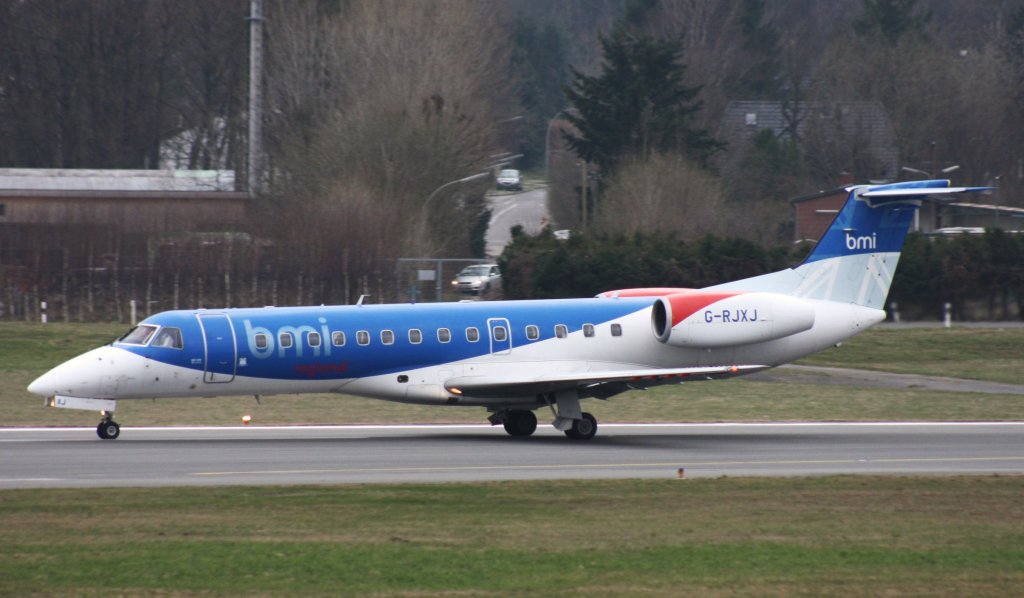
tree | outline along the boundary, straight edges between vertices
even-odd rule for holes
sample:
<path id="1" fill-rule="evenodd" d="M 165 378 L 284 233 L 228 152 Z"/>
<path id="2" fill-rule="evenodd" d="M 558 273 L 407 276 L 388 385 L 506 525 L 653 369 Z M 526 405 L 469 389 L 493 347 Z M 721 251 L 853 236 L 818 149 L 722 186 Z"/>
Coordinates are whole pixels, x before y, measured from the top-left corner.
<path id="1" fill-rule="evenodd" d="M 637 233 L 658 231 L 675 233 L 684 239 L 696 238 L 706 233 L 727 233 L 734 230 L 734 220 L 726 216 L 721 181 L 707 171 L 690 162 L 683 155 L 654 153 L 645 160 L 630 157 L 624 161 L 604 189 L 594 222 L 595 228 L 603 232 L 632 235 Z"/>
<path id="2" fill-rule="evenodd" d="M 1010 15 L 1005 26 L 1001 43 L 1001 49 L 1005 59 L 1012 69 L 1012 83 L 1018 103 L 1024 100 L 1024 6 L 1021 6 Z"/>
<path id="3" fill-rule="evenodd" d="M 747 217 L 738 220 L 738 224 L 731 227 L 732 234 L 740 234 L 768 245 L 792 239 L 792 210 L 788 204 L 789 199 L 807 190 L 809 182 L 807 177 L 803 153 L 796 141 L 791 138 L 777 136 L 771 129 L 763 129 L 755 135 L 750 146 L 746 148 L 728 180 L 731 207 L 740 211 Z"/>
<path id="4" fill-rule="evenodd" d="M 895 45 L 902 37 L 908 34 L 924 36 L 926 27 L 931 18 L 931 12 L 916 14 L 916 0 L 864 0 L 862 15 L 854 21 L 853 26 L 855 32 L 859 35 L 867 37 L 874 36 L 881 36 L 891 45 Z"/>
<path id="5" fill-rule="evenodd" d="M 0 134 L 6 142 L 0 148 L 0 161 L 10 166 L 64 168 L 137 168 L 158 166 L 161 136 L 169 122 L 166 104 L 170 98 L 166 79 L 175 44 L 175 23 L 169 2 L 117 0 L 64 3 L 53 0 L 34 2 L 6 2 L 0 3 Z"/>
<path id="6" fill-rule="evenodd" d="M 537 236 L 514 234 L 512 243 L 506 248 L 498 262 L 503 272 L 503 288 L 506 298 L 549 298 L 590 296 L 614 289 L 661 286 L 687 288 L 699 288 L 779 270 L 790 262 L 786 250 L 768 250 L 750 241 L 706 235 L 688 244 L 671 233 L 659 232 L 622 235 L 576 233 L 568 241 L 556 240 L 548 230 Z"/>
<path id="7" fill-rule="evenodd" d="M 765 0 L 743 0 L 739 22 L 743 36 L 742 49 L 748 61 L 742 71 L 738 73 L 734 84 L 742 99 L 773 99 L 777 97 L 781 81 L 782 65 L 782 54 L 779 35 L 775 28 L 764 22 L 765 10 Z"/>
<path id="8" fill-rule="evenodd" d="M 610 38 L 600 38 L 603 59 L 600 76 L 588 76 L 570 67 L 572 84 L 565 92 L 574 109 L 566 117 L 578 130 L 580 134 L 564 133 L 566 140 L 575 153 L 585 160 L 597 164 L 603 175 L 611 174 L 625 156 L 647 157 L 653 152 L 683 152 L 702 164 L 722 146 L 711 137 L 707 130 L 692 126 L 695 114 L 701 109 L 701 102 L 696 99 L 702 87 L 684 85 L 685 65 L 681 64 L 682 46 L 680 40 L 660 40 L 630 33 L 619 27 Z"/>
<path id="9" fill-rule="evenodd" d="M 464 256 L 471 251 L 471 239 L 483 212 L 483 184 L 446 184 L 486 170 L 495 151 L 494 138 L 502 120 L 518 112 L 508 75 L 507 37 L 495 34 L 501 20 L 493 18 L 491 9 L 477 2 L 419 3 L 364 1 L 342 2 L 336 12 L 322 3 L 279 5 L 268 19 L 268 151 L 276 178 L 270 188 L 276 206 L 286 215 L 299 214 L 297 235 L 337 253 L 338 246 L 350 248 L 354 270 L 370 270 L 376 276 L 393 266 L 387 260 L 400 256 Z M 314 240 L 302 228 L 304 221 L 336 218 L 335 229 Z"/>
<path id="10" fill-rule="evenodd" d="M 513 36 L 514 49 L 511 58 L 513 72 L 518 76 L 519 82 L 516 89 L 519 100 L 525 113 L 525 122 L 518 129 L 522 131 L 519 153 L 525 154 L 521 164 L 526 167 L 542 164 L 546 148 L 549 120 L 563 108 L 565 100 L 562 91 L 566 75 L 566 64 L 564 36 L 551 22 L 540 25 L 521 17 L 517 20 Z"/>

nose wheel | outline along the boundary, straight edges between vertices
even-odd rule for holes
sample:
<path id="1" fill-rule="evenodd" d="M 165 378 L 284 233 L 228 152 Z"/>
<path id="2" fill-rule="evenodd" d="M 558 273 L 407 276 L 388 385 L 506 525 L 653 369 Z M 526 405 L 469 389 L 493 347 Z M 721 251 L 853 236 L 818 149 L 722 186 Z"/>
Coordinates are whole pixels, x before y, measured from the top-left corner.
<path id="1" fill-rule="evenodd" d="M 97 427 L 97 433 L 100 439 L 107 440 L 114 440 L 119 436 L 120 430 L 119 424 L 113 421 L 112 417 L 108 415 L 101 421 Z"/>

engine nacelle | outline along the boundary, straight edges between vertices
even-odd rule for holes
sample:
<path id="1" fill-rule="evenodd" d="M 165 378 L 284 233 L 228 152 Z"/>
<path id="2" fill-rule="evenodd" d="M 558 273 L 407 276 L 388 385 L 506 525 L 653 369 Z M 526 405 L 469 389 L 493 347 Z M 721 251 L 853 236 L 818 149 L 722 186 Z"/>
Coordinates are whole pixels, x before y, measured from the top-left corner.
<path id="1" fill-rule="evenodd" d="M 675 346 L 698 348 L 715 348 L 757 343 L 781 338 L 810 329 L 815 322 L 815 308 L 810 303 L 790 296 L 761 292 L 737 292 L 693 291 L 659 298 L 652 308 L 652 329 L 659 341 Z"/>

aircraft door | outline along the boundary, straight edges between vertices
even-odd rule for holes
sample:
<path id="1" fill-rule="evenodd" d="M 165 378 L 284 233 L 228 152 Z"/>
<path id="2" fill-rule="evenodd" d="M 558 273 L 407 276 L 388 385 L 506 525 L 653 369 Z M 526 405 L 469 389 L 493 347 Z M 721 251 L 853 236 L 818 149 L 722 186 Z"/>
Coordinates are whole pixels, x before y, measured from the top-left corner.
<path id="1" fill-rule="evenodd" d="M 511 337 L 511 328 L 508 320 L 504 318 L 492 318 L 488 320 L 488 327 L 491 353 L 498 355 L 509 354 L 512 348 Z"/>
<path id="2" fill-rule="evenodd" d="M 229 317 L 225 314 L 198 314 L 198 318 L 203 335 L 205 360 L 204 371 L 204 383 L 225 383 L 230 382 L 235 378 L 237 359 L 236 339 Z"/>

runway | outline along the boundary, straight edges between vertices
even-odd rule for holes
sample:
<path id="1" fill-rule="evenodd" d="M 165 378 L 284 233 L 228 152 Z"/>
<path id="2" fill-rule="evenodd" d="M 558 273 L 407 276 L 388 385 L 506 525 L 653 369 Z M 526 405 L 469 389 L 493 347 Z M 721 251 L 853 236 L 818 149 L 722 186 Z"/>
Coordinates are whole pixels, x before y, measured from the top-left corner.
<path id="1" fill-rule="evenodd" d="M 682 468 L 684 477 L 821 475 L 828 474 L 1018 474 L 1024 473 L 1024 423 L 721 424 L 606 424 L 590 442 L 573 442 L 545 425 L 531 438 L 510 438 L 499 428 L 476 425 L 165 428 L 123 428 L 120 440 L 100 442 L 93 429 L 0 429 L 0 488 L 316 484 L 456 482 L 539 479 L 676 478 Z"/>

